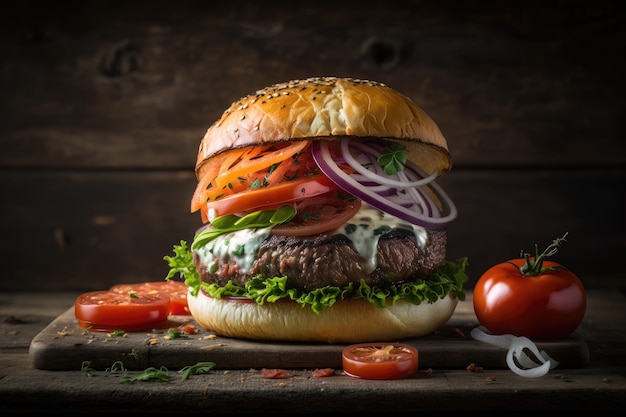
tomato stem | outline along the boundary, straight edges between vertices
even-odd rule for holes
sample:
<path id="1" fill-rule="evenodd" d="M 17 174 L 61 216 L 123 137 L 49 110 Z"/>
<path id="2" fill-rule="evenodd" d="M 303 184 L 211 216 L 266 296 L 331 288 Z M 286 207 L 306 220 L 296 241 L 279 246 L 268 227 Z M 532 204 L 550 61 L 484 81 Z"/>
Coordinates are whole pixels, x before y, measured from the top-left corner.
<path id="1" fill-rule="evenodd" d="M 543 268 L 543 263 L 544 259 L 553 255 L 556 254 L 561 243 L 566 241 L 567 231 L 561 238 L 557 238 L 539 255 L 537 245 L 535 245 L 535 256 L 532 260 L 530 253 L 523 253 L 519 256 L 525 259 L 524 265 L 519 268 L 520 273 L 526 276 L 534 276 L 553 270 L 560 268 L 556 267 Z"/>

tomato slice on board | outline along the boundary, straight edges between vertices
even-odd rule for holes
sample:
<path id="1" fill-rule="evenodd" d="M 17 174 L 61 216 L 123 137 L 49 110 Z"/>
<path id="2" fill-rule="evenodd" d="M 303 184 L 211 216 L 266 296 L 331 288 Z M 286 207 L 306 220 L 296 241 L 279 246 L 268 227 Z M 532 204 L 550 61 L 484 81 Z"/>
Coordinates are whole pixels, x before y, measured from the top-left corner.
<path id="1" fill-rule="evenodd" d="M 168 280 L 161 281 L 152 281 L 140 283 L 122 284 L 118 284 L 110 288 L 110 290 L 121 294 L 128 294 L 133 291 L 138 294 L 160 294 L 169 296 L 171 300 L 171 310 L 170 314 L 177 315 L 190 315 L 187 302 L 188 287 L 182 281 Z"/>
<path id="2" fill-rule="evenodd" d="M 94 331 L 113 331 L 117 330 L 132 331 L 144 330 L 167 327 L 167 319 L 170 313 L 171 306 L 170 297 L 162 294 L 139 294 L 132 296 L 111 291 L 93 291 L 78 295 L 75 304 L 75 316 L 78 322 L 79 326 Z"/>
<path id="3" fill-rule="evenodd" d="M 418 369 L 418 350 L 414 347 L 407 344 L 397 343 L 363 343 L 346 346 L 342 353 L 342 363 L 344 372 L 348 375 L 353 377 L 365 379 L 397 379 L 404 378 L 416 373 Z"/>

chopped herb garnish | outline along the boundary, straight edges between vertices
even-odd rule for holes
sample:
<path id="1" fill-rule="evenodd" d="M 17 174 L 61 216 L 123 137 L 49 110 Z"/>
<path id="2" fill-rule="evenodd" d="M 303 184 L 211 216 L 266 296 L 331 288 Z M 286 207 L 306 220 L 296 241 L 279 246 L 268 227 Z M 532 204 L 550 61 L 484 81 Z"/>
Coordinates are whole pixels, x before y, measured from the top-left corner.
<path id="1" fill-rule="evenodd" d="M 341 193 L 342 192 L 337 192 L 337 198 L 341 199 L 339 200 L 350 201 L 354 201 L 357 199 L 353 195 Z"/>
<path id="2" fill-rule="evenodd" d="M 319 214 L 315 213 L 306 212 L 302 214 L 304 221 L 309 220 L 319 220 Z"/>
<path id="3" fill-rule="evenodd" d="M 188 339 L 188 335 L 184 332 L 173 329 L 169 329 L 167 334 L 164 338 L 168 340 L 179 339 Z"/>
<path id="4" fill-rule="evenodd" d="M 125 366 L 124 366 L 123 362 L 119 361 L 115 361 L 108 370 L 108 371 L 113 372 L 119 372 L 117 371 L 125 372 L 126 370 Z"/>
<path id="5" fill-rule="evenodd" d="M 88 374 L 94 371 L 94 368 L 91 367 L 92 362 L 90 361 L 83 361 L 81 365 L 81 372 L 87 373 Z"/>
<path id="6" fill-rule="evenodd" d="M 132 357 L 137 360 L 139 359 L 140 355 L 140 351 L 137 349 L 133 348 L 129 354 L 127 355 L 131 357 Z"/>
<path id="7" fill-rule="evenodd" d="M 233 251 L 233 255 L 236 256 L 242 256 L 245 252 L 245 245 L 239 245 L 236 250 Z"/>
<path id="8" fill-rule="evenodd" d="M 349 223 L 351 224 L 345 224 L 345 231 L 347 234 L 351 234 L 355 232 L 357 228 L 358 227 L 354 224 Z"/>
<path id="9" fill-rule="evenodd" d="M 374 235 L 376 236 L 384 234 L 390 231 L 392 229 L 388 226 L 383 226 L 376 228 L 374 231 Z"/>

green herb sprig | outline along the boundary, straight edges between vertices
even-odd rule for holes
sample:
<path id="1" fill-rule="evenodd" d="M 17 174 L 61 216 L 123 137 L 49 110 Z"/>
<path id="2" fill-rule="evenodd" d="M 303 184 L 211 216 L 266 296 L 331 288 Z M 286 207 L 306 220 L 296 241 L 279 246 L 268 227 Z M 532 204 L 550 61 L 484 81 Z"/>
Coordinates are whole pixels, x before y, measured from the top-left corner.
<path id="1" fill-rule="evenodd" d="M 127 370 L 125 366 L 122 361 L 115 361 L 107 371 L 109 371 L 113 373 L 118 372 L 124 372 Z"/>
<path id="2" fill-rule="evenodd" d="M 209 372 L 210 370 L 214 368 L 216 364 L 213 362 L 199 362 L 193 365 L 183 367 L 179 372 L 182 373 L 181 381 L 185 381 L 192 375 L 204 374 Z"/>
<path id="3" fill-rule="evenodd" d="M 92 363 L 91 361 L 83 361 L 81 364 L 81 372 L 82 372 L 90 376 L 91 373 L 95 371 L 95 369 L 91 367 Z"/>
<path id="4" fill-rule="evenodd" d="M 120 383 L 133 383 L 141 381 L 149 381 L 168 382 L 170 378 L 167 372 L 167 368 L 161 366 L 160 368 L 152 367 L 147 368 L 141 373 L 135 376 L 125 376 L 120 379 Z"/>
<path id="5" fill-rule="evenodd" d="M 394 175 L 399 172 L 403 170 L 407 160 L 406 151 L 406 146 L 402 145 L 391 145 L 384 148 L 383 151 L 377 160 L 379 164 L 387 175 Z"/>

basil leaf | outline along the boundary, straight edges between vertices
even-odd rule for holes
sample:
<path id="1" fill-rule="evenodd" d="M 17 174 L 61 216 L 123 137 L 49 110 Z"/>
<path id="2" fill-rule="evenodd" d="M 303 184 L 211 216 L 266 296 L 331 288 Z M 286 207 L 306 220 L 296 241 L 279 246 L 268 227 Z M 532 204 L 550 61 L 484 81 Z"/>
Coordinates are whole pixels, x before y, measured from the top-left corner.
<path id="1" fill-rule="evenodd" d="M 287 222 L 294 218 L 297 212 L 294 206 L 288 205 L 283 206 L 274 212 L 269 220 L 270 224 L 282 224 Z"/>
<path id="2" fill-rule="evenodd" d="M 193 251 L 205 245 L 219 236 L 231 232 L 251 228 L 264 228 L 288 222 L 296 215 L 296 208 L 290 205 L 285 205 L 276 210 L 260 210 L 241 217 L 233 214 L 218 217 L 212 220 L 210 225 L 199 232 L 195 237 L 191 247 Z"/>

